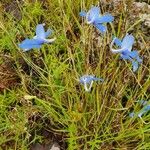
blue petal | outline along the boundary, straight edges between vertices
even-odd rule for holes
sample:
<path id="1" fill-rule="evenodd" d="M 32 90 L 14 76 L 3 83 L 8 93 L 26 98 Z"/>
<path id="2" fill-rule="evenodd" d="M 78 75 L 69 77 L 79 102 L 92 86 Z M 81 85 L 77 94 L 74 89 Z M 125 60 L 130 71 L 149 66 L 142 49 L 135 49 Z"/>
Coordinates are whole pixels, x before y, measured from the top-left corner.
<path id="1" fill-rule="evenodd" d="M 105 33 L 107 29 L 107 27 L 101 24 L 94 24 L 95 26 L 101 33 Z"/>
<path id="2" fill-rule="evenodd" d="M 90 75 L 85 75 L 81 77 L 80 78 L 80 83 L 85 84 L 86 83 L 87 84 L 91 84 L 92 81 L 102 81 L 103 83 L 104 79 L 95 77 L 96 76 Z"/>
<path id="3" fill-rule="evenodd" d="M 140 117 L 140 119 L 145 112 L 141 111 L 143 112 L 138 113 L 138 117 Z"/>
<path id="4" fill-rule="evenodd" d="M 51 33 L 52 35 L 52 30 L 48 29 L 45 33 L 45 38 L 47 38 Z"/>
<path id="5" fill-rule="evenodd" d="M 140 117 L 145 113 L 147 113 L 150 109 L 150 105 L 148 105 L 144 106 L 144 107 L 140 112 L 138 115 Z"/>
<path id="6" fill-rule="evenodd" d="M 130 60 L 131 59 L 128 55 L 124 55 L 122 54 L 120 55 L 122 59 L 126 60 Z"/>
<path id="7" fill-rule="evenodd" d="M 85 75 L 80 78 L 80 83 L 85 83 L 90 84 L 94 77 L 93 75 Z"/>
<path id="8" fill-rule="evenodd" d="M 142 59 L 138 56 L 137 55 L 136 60 L 140 63 L 142 63 Z"/>
<path id="9" fill-rule="evenodd" d="M 132 61 L 133 72 L 137 71 L 138 67 L 138 62 L 136 61 Z"/>
<path id="10" fill-rule="evenodd" d="M 42 43 L 40 43 L 42 42 L 36 39 L 24 39 L 26 40 L 22 41 L 21 45 L 20 43 L 19 46 L 21 49 L 24 49 L 24 51 L 31 50 L 29 49 L 36 48 L 40 48 Z"/>
<path id="11" fill-rule="evenodd" d="M 98 7 L 92 7 L 87 13 L 86 18 L 87 16 L 87 21 L 90 22 L 95 22 L 96 19 L 99 18 L 100 8 Z"/>
<path id="12" fill-rule="evenodd" d="M 131 52 L 127 50 L 124 50 L 121 54 L 121 58 L 125 60 L 129 60 L 132 61 L 133 60 L 130 56 L 130 54 Z"/>
<path id="13" fill-rule="evenodd" d="M 138 52 L 134 50 L 135 51 L 130 52 L 130 57 L 133 57 L 131 58 L 136 59 L 137 62 L 141 63 L 142 61 L 142 60 L 139 56 Z"/>
<path id="14" fill-rule="evenodd" d="M 102 81 L 103 83 L 104 79 L 95 77 L 94 77 L 93 76 L 93 81 Z"/>
<path id="15" fill-rule="evenodd" d="M 131 53 L 130 51 L 130 56 L 133 58 L 137 58 L 138 56 L 138 52 L 136 51 L 132 51 Z"/>
<path id="16" fill-rule="evenodd" d="M 38 24 L 36 27 L 36 37 L 39 38 L 46 38 L 45 34 L 45 30 L 44 29 L 43 24 Z"/>
<path id="17" fill-rule="evenodd" d="M 116 37 L 114 42 L 116 45 L 121 47 L 122 42 L 121 41 L 121 40 L 117 38 Z"/>
<path id="18" fill-rule="evenodd" d="M 114 18 L 111 14 L 108 14 L 97 18 L 95 21 L 97 23 L 104 23 L 111 22 L 115 19 Z"/>
<path id="19" fill-rule="evenodd" d="M 89 15 L 96 18 L 99 17 L 100 12 L 100 8 L 99 7 L 95 7 L 95 6 L 91 8 L 88 13 L 89 13 Z"/>
<path id="20" fill-rule="evenodd" d="M 143 100 L 138 100 L 137 102 L 142 105 L 143 105 L 143 106 L 147 104 L 147 101 Z"/>
<path id="21" fill-rule="evenodd" d="M 85 17 L 87 13 L 84 11 L 82 11 L 78 14 L 82 17 Z"/>
<path id="22" fill-rule="evenodd" d="M 132 35 L 128 35 L 128 33 L 123 39 L 122 43 L 121 48 L 125 48 L 129 50 L 130 51 L 131 51 L 133 43 L 134 43 L 134 37 Z"/>
<path id="23" fill-rule="evenodd" d="M 143 110 L 144 108 L 144 111 L 149 111 L 150 109 L 150 105 L 145 105 L 147 106 L 144 106 Z"/>
<path id="24" fill-rule="evenodd" d="M 135 116 L 135 113 L 133 112 L 128 115 L 132 118 Z"/>

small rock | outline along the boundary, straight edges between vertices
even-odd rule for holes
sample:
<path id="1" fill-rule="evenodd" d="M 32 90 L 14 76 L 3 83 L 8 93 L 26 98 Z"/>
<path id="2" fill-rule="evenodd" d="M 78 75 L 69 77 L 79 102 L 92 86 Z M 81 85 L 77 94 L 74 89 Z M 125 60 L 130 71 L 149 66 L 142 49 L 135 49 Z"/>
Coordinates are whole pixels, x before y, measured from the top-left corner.
<path id="1" fill-rule="evenodd" d="M 60 145 L 59 147 L 58 143 L 54 143 L 50 149 L 48 150 L 60 150 Z"/>
<path id="2" fill-rule="evenodd" d="M 37 143 L 33 145 L 31 149 L 32 150 L 45 150 L 43 146 L 41 144 Z"/>

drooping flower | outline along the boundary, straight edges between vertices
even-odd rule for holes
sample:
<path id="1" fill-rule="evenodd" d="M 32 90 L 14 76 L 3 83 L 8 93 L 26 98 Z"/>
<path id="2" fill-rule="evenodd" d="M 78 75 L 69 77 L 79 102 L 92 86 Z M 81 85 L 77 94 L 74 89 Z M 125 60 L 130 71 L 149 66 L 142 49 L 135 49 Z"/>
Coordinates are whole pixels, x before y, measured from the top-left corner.
<path id="1" fill-rule="evenodd" d="M 141 105 L 143 105 L 143 106 L 147 104 L 148 102 L 149 101 L 141 100 L 136 101 Z"/>
<path id="2" fill-rule="evenodd" d="M 101 82 L 105 81 L 101 78 L 98 78 L 92 75 L 82 75 L 84 76 L 80 77 L 79 82 L 84 85 L 85 91 L 90 92 L 94 81 L 103 81 Z"/>
<path id="3" fill-rule="evenodd" d="M 132 49 L 132 47 L 134 43 L 134 37 L 131 35 L 127 34 L 123 39 L 122 41 L 119 39 L 115 37 L 111 43 L 110 48 L 113 53 L 120 53 L 120 55 L 122 59 L 131 61 L 132 63 L 133 72 L 134 72 L 138 69 L 139 65 L 140 62 L 141 64 L 142 60 L 139 56 L 138 52 L 135 50 L 131 51 Z M 114 43 L 119 47 L 121 48 L 118 49 L 114 49 L 112 48 L 114 44 Z"/>
<path id="4" fill-rule="evenodd" d="M 133 112 L 128 115 L 131 117 L 133 117 L 137 115 L 140 119 L 142 116 L 143 115 L 149 111 L 150 109 L 150 103 L 149 105 L 145 105 L 139 112 L 135 113 Z"/>
<path id="5" fill-rule="evenodd" d="M 150 103 L 149 105 L 145 105 L 138 113 L 138 117 L 140 117 L 141 119 L 142 115 L 143 115 L 149 111 L 150 109 Z"/>
<path id="6" fill-rule="evenodd" d="M 38 24 L 36 27 L 36 35 L 32 38 L 34 39 L 28 39 L 28 38 L 21 42 L 19 45 L 20 48 L 23 49 L 24 52 L 29 50 L 33 48 L 41 48 L 41 45 L 45 43 L 50 43 L 54 42 L 56 38 L 51 39 L 47 39 L 47 38 L 52 32 L 49 28 L 45 33 L 44 26 L 46 24 Z"/>
<path id="7" fill-rule="evenodd" d="M 101 15 L 100 12 L 100 8 L 98 7 L 93 6 L 88 12 L 82 11 L 80 12 L 80 16 L 85 17 L 88 24 L 91 24 L 97 28 L 101 33 L 105 33 L 107 29 L 107 28 L 104 23 L 112 22 L 114 19 L 114 18 L 111 14 Z"/>
<path id="8" fill-rule="evenodd" d="M 136 101 L 144 107 L 139 111 L 137 112 L 132 112 L 128 115 L 132 118 L 134 117 L 138 117 L 145 123 L 143 119 L 142 120 L 142 116 L 148 112 L 149 110 L 150 112 L 150 103 L 149 105 L 148 101 L 142 100 L 138 100 L 140 101 Z"/>

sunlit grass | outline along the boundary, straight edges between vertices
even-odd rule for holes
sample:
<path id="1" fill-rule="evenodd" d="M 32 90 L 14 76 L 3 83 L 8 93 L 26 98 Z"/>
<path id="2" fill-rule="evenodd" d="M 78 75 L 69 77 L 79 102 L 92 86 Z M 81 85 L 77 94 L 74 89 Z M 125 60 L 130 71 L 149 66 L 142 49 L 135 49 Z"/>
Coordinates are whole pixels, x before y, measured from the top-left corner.
<path id="1" fill-rule="evenodd" d="M 44 3 L 37 1 L 34 3 L 27 1 L 22 5 L 18 3 L 20 12 L 22 16 L 21 20 L 17 20 L 14 16 L 2 9 L 2 16 L 0 22 L 0 31 L 1 37 L 0 42 L 1 64 L 5 63 L 3 58 L 7 57 L 19 79 L 17 84 L 9 89 L 4 89 L 0 96 L 0 141 L 1 149 L 29 149 L 33 143 L 45 143 L 45 138 L 43 132 L 47 131 L 50 135 L 47 137 L 55 136 L 55 140 L 59 143 L 62 148 L 71 150 L 76 149 L 94 150 L 99 149 L 149 149 L 150 145 L 150 136 L 149 132 L 150 124 L 144 124 L 140 118 L 130 118 L 129 113 L 133 110 L 136 112 L 141 109 L 138 103 L 134 102 L 140 99 L 149 100 L 150 73 L 149 66 L 149 53 L 146 36 L 142 32 L 139 27 L 140 23 L 139 20 L 135 20 L 135 24 L 129 24 L 124 22 L 129 18 L 123 12 L 116 20 L 115 24 L 109 24 L 107 33 L 103 36 L 92 27 L 86 24 L 79 16 L 80 9 L 88 9 L 93 4 L 98 4 L 96 0 L 92 2 L 90 0 L 86 1 L 65 1 L 59 0 L 53 2 L 47 1 Z M 120 60 L 118 55 L 112 54 L 109 49 L 109 45 L 114 35 L 122 37 L 126 34 L 126 30 L 122 30 L 127 28 L 127 31 L 132 31 L 136 39 L 135 47 L 143 58 L 143 63 L 140 67 L 137 73 L 133 73 L 130 63 Z M 43 45 L 40 50 L 35 49 L 28 52 L 24 53 L 18 48 L 18 44 L 26 37 L 33 37 L 35 33 L 35 28 L 38 23 L 45 23 L 47 28 L 53 29 L 53 35 L 58 39 L 51 45 Z M 79 77 L 85 74 L 93 74 L 104 79 L 104 83 L 94 83 L 92 91 L 89 93 L 85 91 L 83 86 L 78 81 Z M 149 113 L 143 117 L 144 121 L 149 122 Z M 102 10 L 106 10 L 106 6 L 101 4 Z M 143 47 L 139 45 L 137 41 L 143 42 Z M 0 88 L 5 78 L 1 79 Z M 4 73 L 0 69 L 0 76 Z"/>

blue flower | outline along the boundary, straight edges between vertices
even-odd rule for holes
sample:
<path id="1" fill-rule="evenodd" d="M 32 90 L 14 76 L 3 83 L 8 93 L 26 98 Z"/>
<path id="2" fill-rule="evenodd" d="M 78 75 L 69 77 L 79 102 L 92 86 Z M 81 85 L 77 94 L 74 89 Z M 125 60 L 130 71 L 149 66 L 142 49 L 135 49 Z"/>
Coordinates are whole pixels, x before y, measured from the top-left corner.
<path id="1" fill-rule="evenodd" d="M 141 105 L 143 105 L 143 106 L 147 104 L 148 102 L 149 101 L 141 100 L 136 101 Z"/>
<path id="2" fill-rule="evenodd" d="M 129 114 L 129 117 L 133 118 L 135 115 L 135 113 L 133 112 Z"/>
<path id="3" fill-rule="evenodd" d="M 110 48 L 113 53 L 120 53 L 120 55 L 122 59 L 131 61 L 132 63 L 133 72 L 135 72 L 138 68 L 139 64 L 140 62 L 141 64 L 142 60 L 139 56 L 138 52 L 135 50 L 131 51 L 132 49 L 132 47 L 134 43 L 134 37 L 131 35 L 127 34 L 123 39 L 122 41 L 119 39 L 115 37 L 111 43 Z M 121 48 L 119 49 L 114 49 L 112 48 L 114 43 L 119 47 Z"/>
<path id="4" fill-rule="evenodd" d="M 38 24 L 36 27 L 36 36 L 33 37 L 33 39 L 28 39 L 28 38 L 21 42 L 21 44 L 19 44 L 19 46 L 22 50 L 23 49 L 24 52 L 29 50 L 33 48 L 41 48 L 41 45 L 45 43 L 51 43 L 55 41 L 55 38 L 51 39 L 47 39 L 47 38 L 52 32 L 51 30 L 47 30 L 45 33 L 44 26 L 46 24 Z"/>
<path id="5" fill-rule="evenodd" d="M 139 111 L 135 113 L 133 112 L 128 115 L 132 118 L 134 117 L 138 117 L 145 123 L 143 119 L 142 120 L 142 116 L 148 112 L 149 110 L 150 112 L 150 104 L 147 102 L 149 101 L 141 100 L 136 101 L 144 107 Z"/>
<path id="6" fill-rule="evenodd" d="M 114 18 L 111 14 L 107 14 L 102 16 L 100 13 L 100 8 L 98 7 L 93 6 L 88 12 L 82 11 L 80 12 L 80 16 L 85 17 L 88 24 L 92 24 L 94 26 L 102 33 L 106 32 L 107 28 L 104 24 L 105 23 L 111 22 L 115 19 Z"/>
<path id="7" fill-rule="evenodd" d="M 150 109 L 150 103 L 149 105 L 145 105 L 138 113 L 138 117 L 140 117 L 141 118 L 143 114 L 147 113 Z"/>
<path id="8" fill-rule="evenodd" d="M 92 85 L 93 84 L 93 81 L 102 81 L 102 82 L 104 81 L 102 78 L 98 78 L 92 75 L 84 75 L 84 76 L 80 77 L 79 82 L 82 83 L 84 85 L 85 91 L 90 92 L 91 91 Z M 87 85 L 89 85 L 87 86 Z M 90 86 L 88 87 L 88 86 Z"/>

